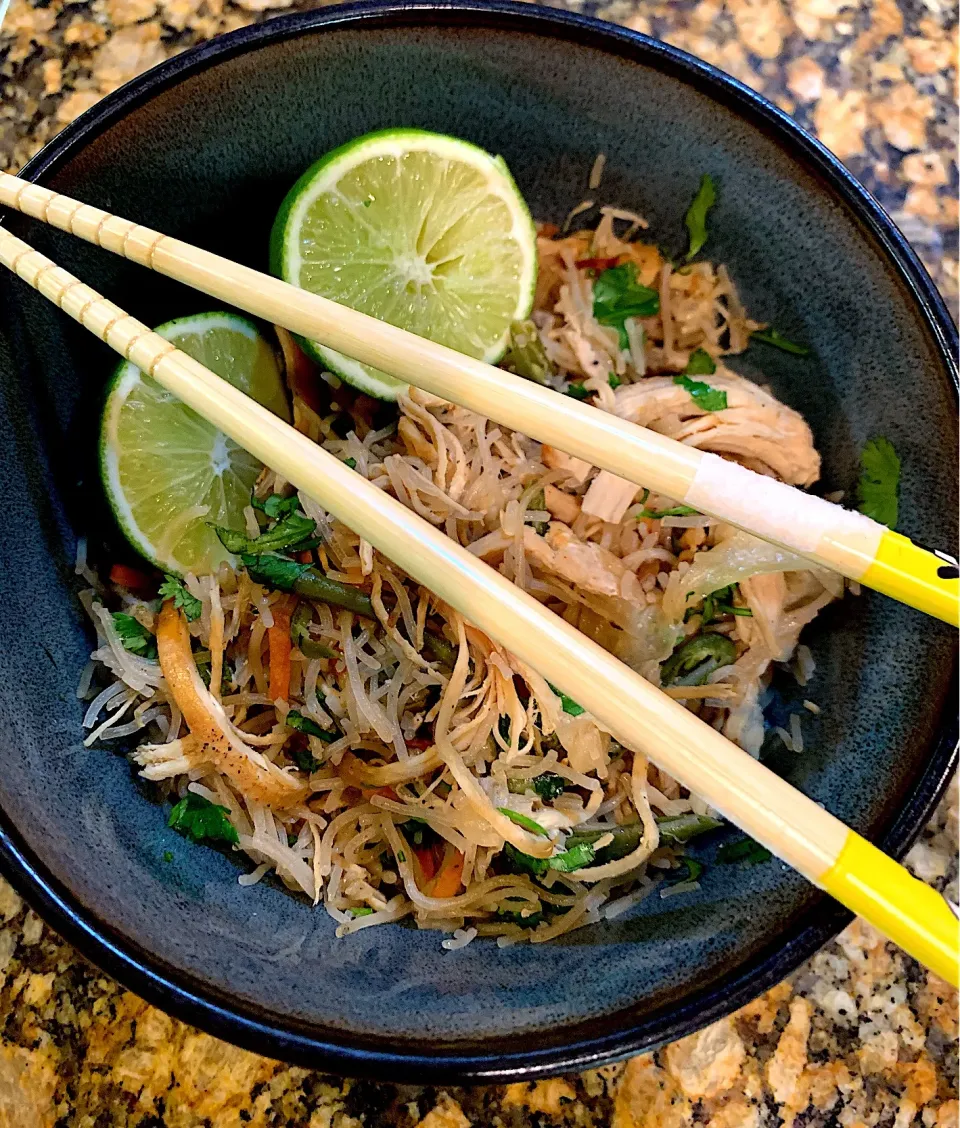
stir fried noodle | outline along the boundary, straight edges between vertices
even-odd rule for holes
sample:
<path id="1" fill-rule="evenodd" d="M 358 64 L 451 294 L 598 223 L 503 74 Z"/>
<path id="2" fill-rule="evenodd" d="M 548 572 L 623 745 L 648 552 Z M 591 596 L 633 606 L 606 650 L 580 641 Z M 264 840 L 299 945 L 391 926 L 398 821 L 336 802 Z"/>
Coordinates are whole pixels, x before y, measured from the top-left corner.
<path id="1" fill-rule="evenodd" d="M 187 578 L 177 601 L 151 602 L 123 585 L 95 586 L 84 596 L 100 638 L 84 681 L 89 742 L 136 735 L 143 741 L 132 754 L 145 779 L 160 781 L 173 801 L 191 794 L 222 808 L 236 844 L 256 867 L 240 881 L 248 884 L 270 873 L 329 912 L 342 934 L 404 918 L 453 935 L 443 945 L 458 948 L 478 935 L 537 943 L 630 908 L 659 882 L 687 874 L 679 860 L 688 837 L 717 825 L 706 805 L 631 749 L 614 742 L 590 714 L 411 580 L 338 521 L 264 470 L 240 535 L 256 537 L 283 515 L 297 511 L 314 536 L 281 557 L 327 585 L 273 581 L 255 566 Z M 809 652 L 797 643 L 802 627 L 843 590 L 841 581 L 800 559 L 459 407 L 413 389 L 387 410 L 324 375 L 323 395 L 294 376 L 293 342 L 281 329 L 297 428 L 457 541 L 754 755 L 765 737 L 761 702 L 775 663 L 793 662 L 802 682 L 812 672 Z M 723 357 L 743 351 L 754 329 L 723 266 L 702 262 L 677 270 L 653 247 L 634 240 L 644 221 L 631 213 L 604 208 L 599 228 L 563 236 L 544 225 L 539 236 L 540 273 L 533 321 L 516 326 L 507 365 L 618 415 L 798 486 L 818 478 L 819 458 L 804 419 L 764 390 L 723 367 Z M 657 310 L 602 324 L 595 314 L 596 287 L 604 272 L 624 267 L 626 282 L 655 293 Z M 119 608 L 156 636 L 158 655 L 130 653 L 108 608 Z M 696 354 L 709 375 L 676 382 Z M 726 396 L 720 409 L 690 383 Z"/>

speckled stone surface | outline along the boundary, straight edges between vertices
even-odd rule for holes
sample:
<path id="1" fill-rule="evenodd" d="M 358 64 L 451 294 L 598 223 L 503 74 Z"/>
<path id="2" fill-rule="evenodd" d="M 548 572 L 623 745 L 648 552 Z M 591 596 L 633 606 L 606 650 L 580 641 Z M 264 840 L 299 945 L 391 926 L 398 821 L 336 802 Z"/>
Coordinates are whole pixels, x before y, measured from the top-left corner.
<path id="1" fill-rule="evenodd" d="M 345 1082 L 242 1052 L 166 1017 L 100 974 L 42 924 L 6 885 L 0 888 L 0 1128 L 231 1128 L 235 1125 L 350 1128 L 360 1125 L 437 1128 L 568 1125 L 622 1128 L 775 1128 L 957 1128 L 957 994 L 857 923 L 786 982 L 740 1012 L 702 1033 L 623 1066 L 531 1085 L 452 1091 Z M 653 34 L 706 58 L 772 98 L 831 146 L 891 212 L 929 267 L 952 305 L 957 298 L 956 5 L 947 0 L 899 3 L 887 0 L 693 0 L 581 4 L 565 3 Z M 16 169 L 67 122 L 121 83 L 188 45 L 283 11 L 315 5 L 277 0 L 13 0 L 0 37 L 0 168 Z M 909 857 L 915 871 L 957 900 L 957 817 L 955 789 Z"/>

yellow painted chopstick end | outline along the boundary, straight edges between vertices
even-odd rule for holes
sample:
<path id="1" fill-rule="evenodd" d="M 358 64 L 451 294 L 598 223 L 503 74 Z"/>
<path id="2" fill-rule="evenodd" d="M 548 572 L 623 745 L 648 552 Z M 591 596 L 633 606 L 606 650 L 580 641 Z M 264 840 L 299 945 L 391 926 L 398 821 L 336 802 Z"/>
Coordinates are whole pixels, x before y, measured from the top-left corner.
<path id="1" fill-rule="evenodd" d="M 863 584 L 956 626 L 960 626 L 960 582 L 957 575 L 956 563 L 919 546 L 900 534 L 888 530 L 882 537 L 874 560 L 861 578 Z"/>
<path id="2" fill-rule="evenodd" d="M 914 877 L 901 865 L 852 830 L 834 864 L 818 883 L 831 895 L 877 928 L 925 966 L 955 987 L 960 983 L 960 921 L 942 896 Z"/>

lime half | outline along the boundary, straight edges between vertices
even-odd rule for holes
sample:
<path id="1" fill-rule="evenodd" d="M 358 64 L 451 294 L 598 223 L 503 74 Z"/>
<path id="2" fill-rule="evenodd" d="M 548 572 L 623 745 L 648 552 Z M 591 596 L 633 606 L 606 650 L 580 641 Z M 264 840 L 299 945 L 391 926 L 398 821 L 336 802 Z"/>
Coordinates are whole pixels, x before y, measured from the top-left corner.
<path id="1" fill-rule="evenodd" d="M 365 135 L 329 153 L 309 169 L 288 193 L 275 222 L 271 242 L 271 269 L 288 282 L 488 362 L 498 362 L 507 346 L 511 321 L 527 318 L 533 302 L 537 265 L 535 230 L 527 207 L 503 160 L 459 139 L 418 130 L 394 129 Z M 314 342 L 304 342 L 314 357 L 356 388 L 382 399 L 395 399 L 405 383 Z"/>
<path id="2" fill-rule="evenodd" d="M 100 462 L 102 480 L 114 514 L 133 547 L 167 572 L 204 574 L 214 571 L 222 561 L 231 559 L 207 522 L 240 529 L 244 528 L 243 512 L 262 464 L 130 362 L 119 366 L 109 387 L 101 425 Z M 157 333 L 284 419 L 290 419 L 281 374 L 273 351 L 251 322 L 234 314 L 217 312 L 174 320 L 157 328 Z"/>

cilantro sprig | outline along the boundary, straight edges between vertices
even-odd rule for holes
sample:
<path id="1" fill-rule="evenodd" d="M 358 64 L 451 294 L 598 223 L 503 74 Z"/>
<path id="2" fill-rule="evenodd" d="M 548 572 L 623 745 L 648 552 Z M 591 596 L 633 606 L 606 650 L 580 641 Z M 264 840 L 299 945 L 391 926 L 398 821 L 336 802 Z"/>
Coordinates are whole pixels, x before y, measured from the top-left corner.
<path id="1" fill-rule="evenodd" d="M 898 499 L 901 463 L 892 443 L 883 436 L 877 436 L 866 443 L 861 454 L 861 474 L 859 484 L 860 512 L 892 529 L 896 527 L 898 516 Z"/>
<path id="2" fill-rule="evenodd" d="M 158 593 L 161 599 L 173 599 L 175 607 L 183 612 L 188 622 L 194 621 L 200 617 L 202 610 L 202 602 L 189 592 L 182 581 L 177 576 L 165 573 L 164 582 L 160 585 Z"/>
<path id="3" fill-rule="evenodd" d="M 685 216 L 685 222 L 689 235 L 689 248 L 685 257 L 688 262 L 701 250 L 708 238 L 706 222 L 709 209 L 716 203 L 716 191 L 713 179 L 709 174 L 702 174 L 698 190 Z"/>
<path id="4" fill-rule="evenodd" d="M 712 357 L 703 348 L 698 348 L 691 354 L 684 372 L 674 377 L 674 383 L 684 388 L 690 395 L 696 404 L 706 411 L 713 412 L 727 409 L 728 404 L 726 392 L 701 381 L 690 379 L 694 375 L 712 375 L 716 370 L 716 365 Z"/>
<path id="5" fill-rule="evenodd" d="M 157 647 L 154 635 L 133 617 L 123 612 L 114 612 L 112 616 L 114 625 L 120 638 L 122 644 L 126 650 L 140 657 L 151 659 L 157 659 Z"/>
<path id="6" fill-rule="evenodd" d="M 629 349 L 629 339 L 625 326 L 626 319 L 651 317 L 660 311 L 659 295 L 657 291 L 641 284 L 637 279 L 637 269 L 635 263 L 626 263 L 619 266 L 608 268 L 597 277 L 593 285 L 593 314 L 599 324 L 615 328 L 618 334 L 620 349 Z"/>
<path id="7" fill-rule="evenodd" d="M 168 826 L 176 830 L 195 844 L 205 840 L 222 841 L 234 844 L 239 842 L 238 832 L 228 817 L 229 813 L 227 808 L 213 803 L 200 795 L 190 792 L 173 807 L 168 820 Z"/>

